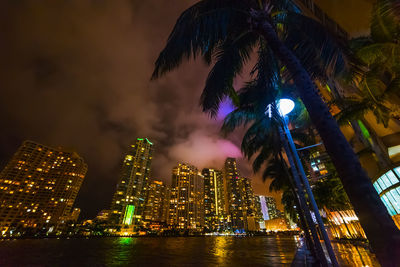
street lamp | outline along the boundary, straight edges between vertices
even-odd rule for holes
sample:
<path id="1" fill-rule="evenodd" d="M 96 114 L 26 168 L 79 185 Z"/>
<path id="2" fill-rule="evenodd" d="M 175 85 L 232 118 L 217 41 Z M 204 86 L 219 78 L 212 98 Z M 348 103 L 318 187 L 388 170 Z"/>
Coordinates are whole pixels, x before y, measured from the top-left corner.
<path id="1" fill-rule="evenodd" d="M 283 98 L 278 101 L 277 106 L 279 112 L 282 117 L 284 117 L 288 114 L 294 109 L 295 105 L 294 101 L 290 99 Z"/>
<path id="2" fill-rule="evenodd" d="M 294 109 L 295 105 L 294 100 L 284 98 L 279 100 L 277 104 L 278 111 L 283 118 L 284 122 L 283 127 L 290 149 L 287 147 L 287 143 L 283 145 L 285 145 L 285 149 L 288 154 L 288 157 L 293 156 L 296 162 L 292 168 L 297 168 L 300 174 L 302 181 L 307 193 L 320 229 L 330 258 L 333 266 L 339 266 L 333 250 L 332 246 L 321 217 L 310 186 L 300 159 L 295 145 L 288 126 L 288 119 L 286 115 L 290 113 Z M 284 142 L 286 140 L 281 140 Z"/>

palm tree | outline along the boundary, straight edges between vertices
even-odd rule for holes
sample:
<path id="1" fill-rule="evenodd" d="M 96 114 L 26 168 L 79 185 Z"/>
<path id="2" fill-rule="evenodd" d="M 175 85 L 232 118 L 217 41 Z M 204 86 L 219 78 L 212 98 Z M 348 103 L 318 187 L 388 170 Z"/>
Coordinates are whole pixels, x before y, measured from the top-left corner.
<path id="1" fill-rule="evenodd" d="M 354 63 L 357 67 L 343 79 L 342 84 L 331 80 L 329 83 L 330 94 L 333 99 L 332 104 L 338 106 L 341 111 L 336 115 L 339 125 L 350 124 L 353 128 L 357 139 L 368 149 L 373 151 L 377 158 L 379 167 L 383 170 L 391 167 L 393 163 L 387 153 L 387 149 L 380 138 L 369 124 L 364 115 L 369 112 L 375 116 L 377 123 L 381 123 L 387 128 L 390 118 L 399 124 L 400 84 L 400 50 L 399 39 L 400 21 L 393 10 L 396 1 L 386 0 L 378 0 L 373 9 L 370 32 L 370 36 L 364 37 L 360 37 L 350 40 L 350 46 L 355 56 Z M 351 88 L 351 90 L 338 90 L 337 87 L 341 88 L 343 83 Z"/>
<path id="2" fill-rule="evenodd" d="M 345 189 L 376 254 L 383 266 L 393 266 L 400 262 L 395 253 L 400 253 L 400 233 L 372 185 L 354 152 L 337 125 L 328 108 L 319 95 L 312 79 L 321 76 L 331 75 L 343 67 L 343 58 L 336 40 L 317 22 L 298 13 L 291 1 L 270 0 L 265 2 L 253 0 L 202 0 L 182 13 L 168 39 L 166 46 L 157 59 L 153 75 L 154 79 L 179 66 L 183 59 L 202 56 L 208 64 L 214 64 L 207 79 L 201 99 L 203 110 L 215 116 L 218 110 L 220 102 L 234 91 L 233 80 L 243 70 L 243 66 L 250 60 L 253 47 L 263 41 L 265 45 L 284 67 L 288 76 L 293 82 L 299 95 L 307 110 L 338 172 Z"/>

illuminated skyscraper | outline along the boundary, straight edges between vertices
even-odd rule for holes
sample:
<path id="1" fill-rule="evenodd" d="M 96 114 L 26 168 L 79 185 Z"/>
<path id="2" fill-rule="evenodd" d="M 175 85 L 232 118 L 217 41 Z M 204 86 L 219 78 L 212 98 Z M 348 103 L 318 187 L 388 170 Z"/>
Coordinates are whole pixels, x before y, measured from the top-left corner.
<path id="1" fill-rule="evenodd" d="M 152 157 L 152 148 L 153 144 L 146 138 L 137 138 L 135 144 L 131 145 L 123 161 L 121 174 L 119 182 L 111 204 L 111 222 L 115 224 L 138 227 L 140 225 L 144 209 L 147 194 L 150 169 Z"/>
<path id="2" fill-rule="evenodd" d="M 198 231 L 203 229 L 204 223 L 204 179 L 203 177 L 196 167 L 185 164 L 179 164 L 177 167 L 173 168 L 172 175 L 172 180 L 170 204 L 169 215 L 169 225 L 176 229 L 187 230 L 194 230 Z"/>
<path id="3" fill-rule="evenodd" d="M 258 196 L 260 200 L 263 217 L 264 220 L 268 220 L 275 219 L 280 217 L 280 212 L 277 208 L 276 205 L 276 201 L 273 197 L 265 196 Z"/>
<path id="4" fill-rule="evenodd" d="M 144 213 L 143 220 L 147 223 L 157 222 L 160 223 L 165 223 L 167 218 L 166 219 L 167 214 L 166 212 L 167 210 L 166 205 L 168 205 L 168 187 L 161 181 L 150 181 L 149 188 Z"/>
<path id="5" fill-rule="evenodd" d="M 87 171 L 87 166 L 82 159 L 77 153 L 58 148 L 52 148 L 30 141 L 25 141 L 19 148 L 12 158 L 0 174 L 0 229 L 3 235 L 8 235 L 11 231 L 15 233 L 22 232 L 29 228 L 32 233 L 40 231 L 43 232 L 61 227 L 64 219 L 73 216 L 71 215 L 73 205 Z"/>
<path id="6" fill-rule="evenodd" d="M 243 208 L 245 199 L 245 188 L 243 183 L 243 179 L 240 179 L 236 164 L 236 160 L 233 158 L 227 158 L 224 165 L 223 174 L 223 178 L 225 194 L 225 212 L 227 215 L 228 228 L 233 231 L 244 231 L 247 227 L 247 223 L 246 212 Z"/>
<path id="7" fill-rule="evenodd" d="M 243 204 L 242 208 L 244 211 L 244 216 L 246 219 L 247 223 L 246 230 L 253 231 L 259 230 L 259 225 L 260 215 L 257 204 L 256 198 L 255 196 L 252 188 L 250 179 L 246 178 L 242 177 L 244 178 L 241 178 L 242 184 L 243 184 L 244 192 L 242 199 L 243 199 Z"/>
<path id="8" fill-rule="evenodd" d="M 216 231 L 224 229 L 224 221 L 225 217 L 224 210 L 224 194 L 223 179 L 222 172 L 214 169 L 208 169 L 206 168 L 202 170 L 202 174 L 204 177 L 204 206 L 205 228 L 209 231 Z"/>

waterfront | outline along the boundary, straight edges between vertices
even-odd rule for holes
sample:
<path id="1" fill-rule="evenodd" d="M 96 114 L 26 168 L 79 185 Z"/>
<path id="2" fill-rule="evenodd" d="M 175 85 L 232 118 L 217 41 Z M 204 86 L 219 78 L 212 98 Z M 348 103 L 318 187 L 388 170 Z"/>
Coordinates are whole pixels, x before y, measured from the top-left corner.
<path id="1" fill-rule="evenodd" d="M 74 239 L 42 239 L 4 240 L 0 242 L 0 266 L 129 266 L 268 266 L 289 266 L 295 255 L 297 242 L 295 237 L 281 236 L 247 237 L 240 238 L 229 236 L 219 237 L 137 237 Z M 340 251 L 341 257 L 339 261 L 342 266 L 376 266 L 376 260 L 362 247 L 357 248 L 351 245 L 335 244 L 335 250 Z"/>

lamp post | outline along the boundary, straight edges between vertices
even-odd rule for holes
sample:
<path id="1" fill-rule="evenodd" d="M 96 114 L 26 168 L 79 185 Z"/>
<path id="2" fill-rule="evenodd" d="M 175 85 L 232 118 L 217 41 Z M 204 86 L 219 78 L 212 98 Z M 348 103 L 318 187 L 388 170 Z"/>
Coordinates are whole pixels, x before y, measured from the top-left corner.
<path id="1" fill-rule="evenodd" d="M 327 250 L 333 266 L 338 266 L 338 263 L 324 225 L 321 217 L 310 186 L 303 167 L 291 135 L 290 131 L 288 127 L 288 119 L 286 115 L 290 113 L 294 109 L 295 105 L 291 99 L 280 99 L 277 104 L 278 110 L 284 121 L 283 127 L 289 146 L 288 148 L 285 140 L 281 140 L 285 143 L 285 148 L 287 155 L 294 158 L 295 164 L 291 163 L 292 167 L 297 169 L 299 173 L 308 196 L 309 200 L 314 211 L 315 216 L 321 232 Z"/>

